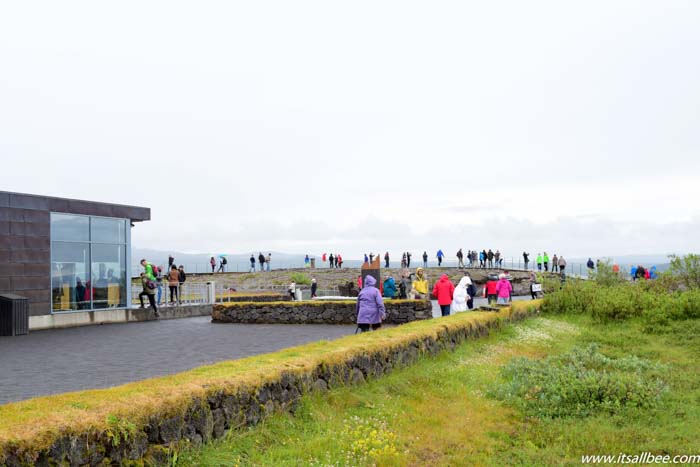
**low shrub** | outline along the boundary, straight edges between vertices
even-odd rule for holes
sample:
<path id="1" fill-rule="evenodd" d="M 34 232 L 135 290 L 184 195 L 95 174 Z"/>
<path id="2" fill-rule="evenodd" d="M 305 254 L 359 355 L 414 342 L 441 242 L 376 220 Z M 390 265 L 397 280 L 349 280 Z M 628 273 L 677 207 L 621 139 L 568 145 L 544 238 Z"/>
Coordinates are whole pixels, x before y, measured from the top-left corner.
<path id="1" fill-rule="evenodd" d="M 667 387 L 662 377 L 665 367 L 633 356 L 617 359 L 612 359 L 600 353 L 596 344 L 592 344 L 585 348 L 575 348 L 567 353 L 538 360 L 521 357 L 513 360 L 501 369 L 502 384 L 492 391 L 491 395 L 514 406 L 530 416 L 545 418 L 568 417 L 584 417 L 598 413 L 617 413 L 628 408 L 653 408 L 659 405 L 661 398 Z"/>
<path id="2" fill-rule="evenodd" d="M 290 276 L 291 281 L 295 282 L 298 285 L 310 285 L 311 283 L 311 279 L 307 274 L 298 272 L 293 272 Z"/>
<path id="3" fill-rule="evenodd" d="M 670 255 L 670 261 L 669 274 L 677 279 L 683 287 L 690 289 L 700 289 L 700 255 L 692 254 L 683 256 Z"/>
<path id="4" fill-rule="evenodd" d="M 543 312 L 554 313 L 586 314 L 601 322 L 639 317 L 643 319 L 649 332 L 670 322 L 668 321 L 700 318 L 700 290 L 693 289 L 682 291 L 667 292 L 652 281 L 632 282 L 624 282 L 611 286 L 603 286 L 594 281 L 572 281 L 556 292 L 546 295 L 542 307 Z"/>

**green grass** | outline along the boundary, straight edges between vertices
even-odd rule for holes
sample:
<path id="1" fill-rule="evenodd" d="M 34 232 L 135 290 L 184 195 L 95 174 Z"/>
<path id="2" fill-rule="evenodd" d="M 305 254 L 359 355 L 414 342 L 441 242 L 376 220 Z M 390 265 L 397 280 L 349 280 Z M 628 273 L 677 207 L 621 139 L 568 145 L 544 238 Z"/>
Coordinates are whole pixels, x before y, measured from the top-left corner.
<path id="1" fill-rule="evenodd" d="M 654 335 L 645 334 L 643 319 L 600 324 L 588 316 L 557 315 L 528 320 L 507 327 L 485 339 L 466 342 L 455 349 L 361 386 L 335 389 L 325 394 L 307 395 L 295 415 L 277 414 L 256 427 L 229 433 L 227 437 L 197 450 L 180 452 L 177 464 L 182 466 L 211 465 L 540 465 L 562 464 L 580 465 L 582 454 L 655 453 L 700 454 L 700 319 L 672 322 L 666 332 Z M 612 414 L 606 412 L 580 417 L 528 417 L 515 406 L 491 397 L 490 393 L 506 383 L 500 370 L 516 357 L 541 358 L 564 353 L 593 343 L 599 344 L 598 350 L 610 358 L 638 357 L 664 366 L 663 378 L 668 388 L 655 408 L 624 407 Z"/>

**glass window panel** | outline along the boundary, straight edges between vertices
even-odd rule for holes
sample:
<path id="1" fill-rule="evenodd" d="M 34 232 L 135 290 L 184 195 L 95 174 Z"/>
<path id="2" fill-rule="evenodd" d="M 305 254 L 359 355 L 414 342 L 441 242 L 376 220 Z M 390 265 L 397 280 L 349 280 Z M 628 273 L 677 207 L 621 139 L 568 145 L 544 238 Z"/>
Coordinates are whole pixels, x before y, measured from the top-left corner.
<path id="1" fill-rule="evenodd" d="M 93 295 L 93 308 L 98 309 L 122 307 L 126 306 L 126 251 L 124 245 L 101 244 L 95 243 L 92 245 L 91 264 Z"/>
<path id="2" fill-rule="evenodd" d="M 77 242 L 84 241 L 89 241 L 89 218 L 85 216 L 51 213 L 51 239 Z"/>
<path id="3" fill-rule="evenodd" d="M 91 240 L 94 242 L 121 243 L 125 243 L 125 219 L 119 219 L 92 217 L 91 220 Z"/>
<path id="4" fill-rule="evenodd" d="M 90 301 L 92 292 L 89 279 L 90 247 L 88 243 L 52 242 L 52 263 L 51 267 L 52 291 L 52 303 L 53 311 L 87 310 L 91 308 Z"/>

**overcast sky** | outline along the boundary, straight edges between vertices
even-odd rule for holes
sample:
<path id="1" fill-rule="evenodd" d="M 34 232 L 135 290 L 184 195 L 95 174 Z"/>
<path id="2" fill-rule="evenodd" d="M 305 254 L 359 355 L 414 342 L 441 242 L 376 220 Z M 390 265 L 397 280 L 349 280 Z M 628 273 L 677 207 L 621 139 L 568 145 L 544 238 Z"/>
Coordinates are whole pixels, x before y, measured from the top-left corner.
<path id="1" fill-rule="evenodd" d="M 4 2 L 0 8 L 0 189 L 151 207 L 152 219 L 133 230 L 133 246 L 177 251 L 245 253 L 262 249 L 316 254 L 333 249 L 350 258 L 370 250 L 499 248 L 507 256 L 544 249 L 572 256 L 700 251 L 700 1 L 633 1 L 275 2 Z"/>

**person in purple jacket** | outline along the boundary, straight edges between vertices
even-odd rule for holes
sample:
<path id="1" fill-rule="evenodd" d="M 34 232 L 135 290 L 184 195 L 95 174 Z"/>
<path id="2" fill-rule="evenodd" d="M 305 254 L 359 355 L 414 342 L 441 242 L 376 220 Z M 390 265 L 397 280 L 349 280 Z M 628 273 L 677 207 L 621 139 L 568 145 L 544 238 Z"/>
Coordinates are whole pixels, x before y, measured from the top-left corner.
<path id="1" fill-rule="evenodd" d="M 386 315 L 385 307 L 380 292 L 376 287 L 376 279 L 370 275 L 367 275 L 364 280 L 363 287 L 358 296 L 357 301 L 357 324 L 361 332 L 379 329 L 382 321 Z"/>

